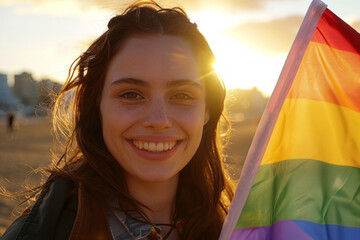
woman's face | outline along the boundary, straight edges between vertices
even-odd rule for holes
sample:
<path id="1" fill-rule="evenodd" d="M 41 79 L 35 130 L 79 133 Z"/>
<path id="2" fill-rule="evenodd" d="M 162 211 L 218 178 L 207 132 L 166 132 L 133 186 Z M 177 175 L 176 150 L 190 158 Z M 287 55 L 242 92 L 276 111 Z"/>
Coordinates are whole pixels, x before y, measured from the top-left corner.
<path id="1" fill-rule="evenodd" d="M 133 178 L 144 181 L 152 182 L 165 181 L 177 177 L 180 170 L 184 168 L 192 158 L 200 144 L 203 128 L 208 119 L 205 101 L 205 88 L 198 65 L 188 44 L 180 38 L 176 37 L 155 35 L 128 39 L 111 61 L 107 72 L 100 106 L 102 121 L 102 127 L 105 144 L 111 153 L 126 172 L 126 178 Z"/>

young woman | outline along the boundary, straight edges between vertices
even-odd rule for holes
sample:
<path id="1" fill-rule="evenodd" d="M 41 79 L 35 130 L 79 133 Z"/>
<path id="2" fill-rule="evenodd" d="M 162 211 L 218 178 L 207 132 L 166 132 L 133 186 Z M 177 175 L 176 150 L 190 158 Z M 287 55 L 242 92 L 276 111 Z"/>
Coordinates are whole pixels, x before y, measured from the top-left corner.
<path id="1" fill-rule="evenodd" d="M 107 31 L 102 35 L 77 59 L 61 92 L 57 99 L 54 110 L 54 121 L 58 132 L 67 135 L 67 143 L 63 155 L 50 171 L 50 176 L 42 188 L 34 206 L 11 225 L 1 239 L 218 239 L 233 193 L 223 170 L 218 143 L 218 127 L 224 104 L 225 89 L 212 67 L 214 56 L 207 42 L 195 24 L 191 23 L 183 10 L 179 8 L 165 9 L 151 1 L 147 2 L 137 2 L 109 21 Z"/>

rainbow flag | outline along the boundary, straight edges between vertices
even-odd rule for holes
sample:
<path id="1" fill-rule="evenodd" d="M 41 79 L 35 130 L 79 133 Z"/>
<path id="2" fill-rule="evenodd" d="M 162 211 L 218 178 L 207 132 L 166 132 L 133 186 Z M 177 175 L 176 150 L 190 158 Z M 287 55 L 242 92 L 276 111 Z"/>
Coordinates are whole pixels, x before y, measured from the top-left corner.
<path id="1" fill-rule="evenodd" d="M 274 239 L 278 240 L 337 239 L 341 240 L 360 239 L 360 34 L 331 12 L 321 0 L 314 0 L 311 4 L 288 56 L 276 86 L 261 120 L 246 160 L 242 175 L 221 234 L 220 239 L 243 240 Z"/>

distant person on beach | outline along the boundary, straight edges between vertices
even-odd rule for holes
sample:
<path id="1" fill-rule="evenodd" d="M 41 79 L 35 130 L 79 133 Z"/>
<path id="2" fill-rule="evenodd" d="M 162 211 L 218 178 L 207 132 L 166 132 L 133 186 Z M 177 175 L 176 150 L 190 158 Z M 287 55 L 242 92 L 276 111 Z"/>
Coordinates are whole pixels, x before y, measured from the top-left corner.
<path id="1" fill-rule="evenodd" d="M 212 66 L 215 58 L 206 40 L 181 8 L 165 9 L 151 1 L 135 3 L 109 21 L 108 28 L 71 66 L 71 72 L 60 93 L 54 106 L 53 119 L 56 133 L 65 135 L 66 144 L 60 158 L 54 160 L 47 182 L 32 192 L 36 199 L 36 203 L 11 225 L 1 239 L 123 239 L 194 239 L 218 240 L 233 194 L 228 177 L 224 172 L 218 135 L 226 91 Z"/>
<path id="2" fill-rule="evenodd" d="M 13 132 L 14 129 L 13 128 L 15 117 L 15 113 L 11 110 L 10 110 L 6 112 L 7 126 L 8 133 L 9 132 Z"/>

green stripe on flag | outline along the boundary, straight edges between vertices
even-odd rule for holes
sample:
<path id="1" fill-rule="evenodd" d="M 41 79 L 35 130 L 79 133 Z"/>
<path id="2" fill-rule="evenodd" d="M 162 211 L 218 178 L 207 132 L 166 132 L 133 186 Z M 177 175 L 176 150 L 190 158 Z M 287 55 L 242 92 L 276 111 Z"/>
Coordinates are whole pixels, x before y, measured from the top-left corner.
<path id="1" fill-rule="evenodd" d="M 360 169 L 355 167 L 334 165 L 315 160 L 303 159 L 294 159 L 260 166 L 250 193 L 235 229 L 242 228 L 260 226 L 268 226 L 278 221 L 288 219 L 305 220 L 322 224 L 335 224 L 345 226 L 360 226 Z"/>

